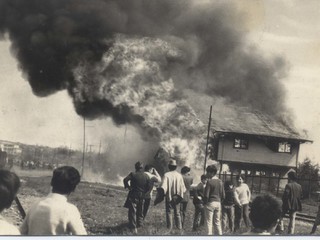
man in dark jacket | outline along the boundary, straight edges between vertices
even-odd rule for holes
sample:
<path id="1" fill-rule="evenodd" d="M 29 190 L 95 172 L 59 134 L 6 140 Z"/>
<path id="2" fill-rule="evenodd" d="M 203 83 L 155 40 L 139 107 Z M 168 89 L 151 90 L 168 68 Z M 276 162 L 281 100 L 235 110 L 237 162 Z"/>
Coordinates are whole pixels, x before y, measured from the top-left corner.
<path id="1" fill-rule="evenodd" d="M 289 216 L 288 234 L 294 234 L 295 220 L 296 215 L 297 211 L 302 211 L 301 199 L 302 195 L 302 189 L 301 185 L 296 182 L 297 178 L 295 172 L 292 171 L 288 173 L 288 182 L 285 187 L 284 193 L 282 197 L 282 211 L 283 217 L 288 212 Z M 280 225 L 280 230 L 282 231 L 284 230 L 283 221 L 281 218 Z"/>
<path id="2" fill-rule="evenodd" d="M 146 193 L 149 189 L 150 183 L 150 179 L 148 175 L 143 171 L 143 165 L 140 161 L 135 164 L 135 172 L 131 172 L 123 181 L 125 188 L 129 189 L 129 191 L 126 202 L 124 207 L 128 208 L 128 215 L 129 223 L 130 227 L 134 233 L 137 233 L 137 228 L 142 226 L 143 222 L 143 208 L 144 198 Z"/>

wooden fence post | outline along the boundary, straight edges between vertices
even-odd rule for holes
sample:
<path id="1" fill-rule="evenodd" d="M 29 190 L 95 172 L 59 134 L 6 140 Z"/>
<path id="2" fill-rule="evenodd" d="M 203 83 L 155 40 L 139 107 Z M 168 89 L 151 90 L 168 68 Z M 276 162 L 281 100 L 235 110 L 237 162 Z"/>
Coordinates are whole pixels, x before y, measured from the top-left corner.
<path id="1" fill-rule="evenodd" d="M 262 180 L 261 175 L 262 175 L 260 170 L 259 184 L 259 193 L 261 193 L 261 188 Z"/>
<path id="2" fill-rule="evenodd" d="M 271 176 L 272 178 L 271 174 L 269 174 L 268 179 L 268 191 L 269 191 L 273 192 L 270 185 L 271 185 Z"/>
<path id="3" fill-rule="evenodd" d="M 280 172 L 278 178 L 277 189 L 276 196 L 278 196 L 280 183 L 281 176 Z"/>
<path id="4" fill-rule="evenodd" d="M 253 185 L 254 181 L 254 175 L 252 175 L 252 179 L 251 188 L 251 193 L 253 193 L 254 183 Z"/>

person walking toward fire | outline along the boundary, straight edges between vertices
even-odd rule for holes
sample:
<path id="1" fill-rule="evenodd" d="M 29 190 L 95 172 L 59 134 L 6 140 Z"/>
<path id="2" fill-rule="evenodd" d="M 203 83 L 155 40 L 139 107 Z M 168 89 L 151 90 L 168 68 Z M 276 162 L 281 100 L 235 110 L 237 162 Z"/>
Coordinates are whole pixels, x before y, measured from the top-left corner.
<path id="1" fill-rule="evenodd" d="M 205 216 L 204 215 L 204 204 L 203 200 L 204 196 L 204 190 L 206 185 L 207 179 L 207 177 L 204 173 L 201 177 L 201 181 L 196 187 L 194 190 L 193 203 L 195 207 L 195 212 L 193 226 L 193 231 L 197 231 L 199 227 L 204 225 Z"/>
<path id="2" fill-rule="evenodd" d="M 186 190 L 182 175 L 176 171 L 177 165 L 176 160 L 172 159 L 168 163 L 169 172 L 165 172 L 161 185 L 161 187 L 165 196 L 166 218 L 167 228 L 171 231 L 173 227 L 173 216 L 174 214 L 175 224 L 176 228 L 180 230 L 182 229 L 182 223 L 179 205 L 183 197 Z"/>
<path id="3" fill-rule="evenodd" d="M 216 176 L 217 168 L 213 165 L 209 165 L 206 169 L 208 180 L 205 188 L 204 197 L 205 211 L 207 231 L 208 235 L 212 235 L 212 228 L 214 223 L 214 230 L 218 235 L 222 235 L 221 220 L 221 203 L 225 197 L 225 193 L 222 181 Z"/>
<path id="4" fill-rule="evenodd" d="M 184 222 L 185 220 L 187 207 L 190 197 L 190 192 L 191 186 L 193 183 L 193 178 L 190 174 L 190 170 L 191 170 L 188 166 L 184 166 L 183 168 L 182 166 L 181 172 L 186 189 L 186 190 L 184 193 L 183 198 L 180 204 L 180 209 L 182 221 L 182 227 L 184 226 Z"/>
<path id="5" fill-rule="evenodd" d="M 251 198 L 251 194 L 250 190 L 248 186 L 244 181 L 244 178 L 242 174 L 238 174 L 236 178 L 237 182 L 237 186 L 235 189 L 235 203 L 236 201 L 235 210 L 235 223 L 234 230 L 235 232 L 239 230 L 241 226 L 242 218 L 244 221 L 245 225 L 247 229 L 245 230 L 248 230 L 250 225 L 249 212 L 249 205 Z"/>
<path id="6" fill-rule="evenodd" d="M 5 209 L 9 208 L 15 198 L 17 193 L 20 186 L 20 180 L 18 176 L 14 173 L 7 170 L 1 169 L 0 170 L 0 213 Z M 8 222 L 3 218 L 0 215 L 0 235 L 20 235 L 20 233 L 19 229 L 12 224 Z"/>
<path id="7" fill-rule="evenodd" d="M 152 196 L 152 193 L 154 186 L 155 183 L 160 183 L 161 181 L 161 177 L 155 168 L 154 169 L 151 165 L 147 164 L 145 167 L 145 172 L 149 177 L 150 178 L 148 191 L 146 192 L 144 201 L 143 212 L 143 218 L 144 220 L 146 216 L 149 208 Z"/>
<path id="8" fill-rule="evenodd" d="M 144 218 L 143 213 L 143 208 L 144 198 L 149 188 L 150 184 L 150 179 L 148 175 L 143 171 L 143 164 L 140 162 L 135 162 L 135 172 L 131 172 L 127 177 L 125 177 L 123 181 L 125 189 L 129 189 L 129 191 L 124 207 L 128 208 L 128 212 L 129 228 L 135 233 L 137 233 L 137 228 L 142 227 Z"/>
<path id="9" fill-rule="evenodd" d="M 67 201 L 68 196 L 73 192 L 80 181 L 80 174 L 76 168 L 69 166 L 64 166 L 57 168 L 53 171 L 53 175 L 51 181 L 52 191 L 48 196 L 32 205 L 25 218 L 20 228 L 21 234 L 26 235 L 85 235 L 87 234 L 79 211 L 77 207 Z"/>
<path id="10" fill-rule="evenodd" d="M 285 187 L 285 189 L 282 198 L 282 217 L 278 228 L 280 228 L 280 232 L 284 231 L 283 217 L 288 212 L 289 216 L 288 234 L 294 234 L 295 222 L 296 215 L 297 211 L 302 211 L 302 206 L 301 202 L 302 194 L 302 189 L 301 185 L 296 182 L 297 178 L 296 173 L 292 171 L 288 173 L 288 182 Z"/>

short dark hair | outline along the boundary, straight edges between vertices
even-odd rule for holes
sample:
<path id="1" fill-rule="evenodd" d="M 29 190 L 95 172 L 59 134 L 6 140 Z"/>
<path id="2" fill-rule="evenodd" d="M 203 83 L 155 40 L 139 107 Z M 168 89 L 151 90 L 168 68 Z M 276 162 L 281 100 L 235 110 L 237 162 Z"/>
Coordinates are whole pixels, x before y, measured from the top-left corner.
<path id="1" fill-rule="evenodd" d="M 282 211 L 280 202 L 274 197 L 272 195 L 268 194 L 264 194 L 264 195 L 257 196 L 252 202 L 249 215 L 251 221 L 253 226 L 256 228 L 261 228 L 259 229 L 267 230 L 274 226 L 277 222 L 277 220 L 281 217 Z"/>
<path id="2" fill-rule="evenodd" d="M 135 163 L 135 170 L 138 170 L 136 171 L 143 169 L 143 163 L 142 163 L 139 161 Z"/>
<path id="3" fill-rule="evenodd" d="M 168 167 L 169 171 L 173 171 L 177 169 L 177 166 L 171 165 L 169 163 Z"/>
<path id="4" fill-rule="evenodd" d="M 20 186 L 20 180 L 18 176 L 14 173 L 7 170 L 1 169 L 0 170 L 0 212 L 1 212 L 5 209 L 10 207 L 12 203 L 15 198 L 17 193 Z"/>
<path id="5" fill-rule="evenodd" d="M 201 174 L 201 180 L 203 180 L 207 179 L 207 177 L 204 173 L 202 176 Z"/>
<path id="6" fill-rule="evenodd" d="M 71 166 L 64 166 L 56 168 L 53 172 L 53 175 L 51 180 L 52 192 L 54 193 L 65 194 L 69 194 L 74 191 L 77 185 L 79 184 L 80 180 L 80 175 L 78 171 L 78 170 Z"/>
<path id="7" fill-rule="evenodd" d="M 292 180 L 297 180 L 297 177 L 295 172 L 294 171 L 290 171 L 288 174 L 288 178 Z"/>
<path id="8" fill-rule="evenodd" d="M 233 185 L 232 181 L 226 181 L 224 184 L 224 188 L 225 190 L 229 188 L 229 186 Z"/>
<path id="9" fill-rule="evenodd" d="M 153 168 L 150 164 L 146 164 L 144 170 L 147 171 L 148 171 Z"/>
<path id="10" fill-rule="evenodd" d="M 239 180 L 240 176 L 244 181 L 245 179 L 245 178 L 243 174 L 239 174 L 236 176 L 236 180 Z"/>
<path id="11" fill-rule="evenodd" d="M 181 168 L 181 172 L 182 174 L 186 174 L 186 173 L 190 172 L 191 169 L 187 166 L 185 166 Z"/>
<path id="12" fill-rule="evenodd" d="M 213 173 L 215 175 L 217 173 L 217 169 L 215 165 L 209 165 L 209 167 L 208 165 L 206 169 L 207 173 Z"/>

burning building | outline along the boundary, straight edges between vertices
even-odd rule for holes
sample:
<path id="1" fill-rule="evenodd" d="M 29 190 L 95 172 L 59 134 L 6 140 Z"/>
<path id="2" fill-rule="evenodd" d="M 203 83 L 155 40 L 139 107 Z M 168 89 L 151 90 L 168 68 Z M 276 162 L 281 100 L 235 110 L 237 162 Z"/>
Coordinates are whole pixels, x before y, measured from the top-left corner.
<path id="1" fill-rule="evenodd" d="M 253 111 L 248 108 L 238 106 L 216 99 L 213 105 L 209 136 L 209 159 L 217 160 L 220 164 L 220 169 L 226 169 L 234 173 L 244 172 L 252 174 L 261 173 L 271 176 L 274 174 L 282 176 L 286 174 L 290 169 L 297 169 L 300 144 L 307 143 L 312 143 L 312 141 L 298 132 L 291 122 L 282 121 L 264 113 L 256 111 Z M 204 119 L 209 117 L 204 115 L 203 110 L 198 112 Z"/>
<path id="2" fill-rule="evenodd" d="M 11 51 L 18 61 L 18 67 L 29 82 L 35 95 L 43 97 L 65 89 L 73 101 L 76 113 L 89 120 L 104 117 L 110 117 L 116 125 L 129 124 L 135 127 L 145 141 L 152 141 L 167 151 L 183 160 L 184 164 L 203 165 L 205 142 L 206 122 L 201 121 L 198 115 L 197 104 L 191 105 L 188 101 L 190 92 L 196 96 L 218 96 L 229 102 L 267 113 L 277 119 L 286 111 L 284 88 L 280 80 L 284 77 L 287 70 L 285 60 L 279 57 L 266 57 L 246 41 L 245 13 L 238 9 L 234 1 L 162 0 L 28 0 L 0 0 L 0 37 L 11 40 Z M 153 159 L 153 156 L 138 156 L 143 159 Z M 110 151 L 120 152 L 122 150 L 114 148 Z M 121 161 L 130 161 L 131 155 Z"/>

